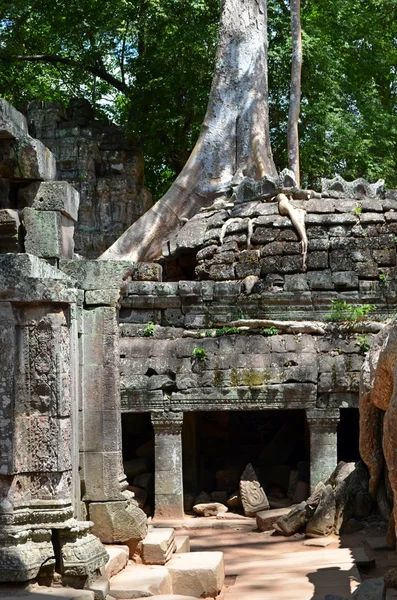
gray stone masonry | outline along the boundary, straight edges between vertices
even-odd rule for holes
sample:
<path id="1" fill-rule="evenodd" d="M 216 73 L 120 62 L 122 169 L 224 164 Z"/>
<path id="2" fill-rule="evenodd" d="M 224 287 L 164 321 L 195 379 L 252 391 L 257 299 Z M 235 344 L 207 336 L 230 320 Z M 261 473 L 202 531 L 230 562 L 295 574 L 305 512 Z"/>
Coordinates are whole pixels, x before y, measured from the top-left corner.
<path id="1" fill-rule="evenodd" d="M 57 559 L 64 582 L 80 586 L 85 585 L 106 561 L 107 553 L 97 538 L 90 533 L 91 523 L 78 520 L 80 513 L 78 451 L 74 433 L 77 429 L 78 390 L 72 373 L 76 348 L 78 306 L 82 298 L 72 279 L 38 258 L 27 254 L 0 254 L 0 348 L 3 359 L 0 369 L 0 506 L 0 582 L 15 582 L 24 581 L 40 576 L 51 576 L 55 568 L 53 537 L 57 536 L 59 553 Z"/>
<path id="2" fill-rule="evenodd" d="M 53 152 L 57 162 L 57 179 L 70 183 L 80 193 L 80 205 L 75 238 L 76 252 L 88 258 L 95 258 L 103 252 L 135 221 L 148 210 L 152 203 L 151 195 L 144 184 L 143 158 L 140 149 L 130 142 L 119 127 L 106 120 L 95 120 L 93 109 L 86 100 L 73 99 L 66 111 L 57 103 L 34 102 L 27 104 L 25 112 L 31 135 L 39 139 Z"/>

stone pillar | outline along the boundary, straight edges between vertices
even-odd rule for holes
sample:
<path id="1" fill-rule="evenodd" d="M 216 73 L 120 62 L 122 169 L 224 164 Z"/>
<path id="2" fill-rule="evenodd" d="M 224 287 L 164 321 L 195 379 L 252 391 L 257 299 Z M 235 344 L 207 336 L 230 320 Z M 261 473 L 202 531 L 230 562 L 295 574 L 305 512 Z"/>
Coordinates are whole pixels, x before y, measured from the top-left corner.
<path id="1" fill-rule="evenodd" d="M 182 435 L 183 413 L 161 412 L 152 412 L 151 417 L 154 429 L 155 451 L 155 519 L 184 519 L 183 500 L 183 481 L 182 458 Z"/>
<path id="2" fill-rule="evenodd" d="M 103 543 L 120 543 L 143 539 L 147 532 L 147 517 L 134 500 L 132 493 L 126 490 L 128 484 L 123 470 L 122 451 L 119 368 L 118 303 L 124 278 L 131 272 L 131 263 L 83 260 L 75 261 L 64 260 L 59 263 L 62 270 L 77 280 L 79 286 L 84 292 L 84 305 L 82 314 L 81 347 L 81 378 L 82 398 L 80 414 L 81 443 L 80 448 L 80 472 L 82 480 L 83 499 L 90 519 L 94 522 L 93 532 Z"/>
<path id="3" fill-rule="evenodd" d="M 73 382 L 73 363 L 71 355 L 76 346 L 74 338 L 77 329 L 72 325 L 80 295 L 72 280 L 37 257 L 26 254 L 8 254 L 0 256 L 0 349 L 2 360 L 0 367 L 0 582 L 24 581 L 37 577 L 51 577 L 55 569 L 61 573 L 63 580 L 81 587 L 87 584 L 107 559 L 107 553 L 97 538 L 90 533 L 91 523 L 78 521 L 77 480 L 78 445 L 74 435 L 77 398 L 77 389 Z"/>
<path id="4" fill-rule="evenodd" d="M 324 410 L 318 409 L 310 409 L 306 411 L 307 419 L 310 431 L 310 488 L 312 492 L 316 485 L 321 481 L 326 481 L 337 466 L 337 428 L 340 416 L 339 409 L 328 409 Z"/>

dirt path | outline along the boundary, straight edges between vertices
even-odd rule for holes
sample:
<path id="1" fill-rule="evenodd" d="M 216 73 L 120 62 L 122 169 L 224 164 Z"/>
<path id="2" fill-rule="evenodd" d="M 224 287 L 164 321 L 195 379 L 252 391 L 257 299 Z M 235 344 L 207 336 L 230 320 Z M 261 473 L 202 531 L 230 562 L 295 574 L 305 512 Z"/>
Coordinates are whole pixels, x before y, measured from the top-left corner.
<path id="1" fill-rule="evenodd" d="M 383 532 L 378 526 L 341 539 L 336 536 L 325 549 L 303 545 L 304 539 L 300 536 L 293 538 L 278 537 L 256 531 L 239 530 L 237 525 L 231 529 L 202 529 L 189 531 L 192 550 L 220 550 L 224 552 L 226 571 L 226 585 L 220 600 L 324 600 L 324 595 L 334 593 L 346 598 L 357 586 L 361 579 L 354 557 L 360 560 L 374 557 L 378 560 L 375 568 L 370 568 L 370 564 L 362 568 L 362 578 L 380 576 L 397 561 L 397 556 L 386 549 L 374 550 L 368 543 L 368 539 L 382 539 Z M 397 598 L 391 591 L 387 598 Z"/>

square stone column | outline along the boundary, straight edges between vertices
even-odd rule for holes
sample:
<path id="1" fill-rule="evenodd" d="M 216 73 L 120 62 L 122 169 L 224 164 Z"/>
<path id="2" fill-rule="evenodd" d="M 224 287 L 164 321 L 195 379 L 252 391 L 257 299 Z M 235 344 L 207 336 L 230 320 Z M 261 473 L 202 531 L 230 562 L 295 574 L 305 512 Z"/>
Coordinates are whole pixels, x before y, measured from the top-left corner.
<path id="1" fill-rule="evenodd" d="M 183 480 L 182 457 L 182 435 L 183 413 L 161 412 L 151 412 L 151 418 L 154 429 L 155 451 L 155 519 L 184 519 L 183 502 Z"/>
<path id="2" fill-rule="evenodd" d="M 321 481 L 326 481 L 337 466 L 337 428 L 340 417 L 340 413 L 339 409 L 328 409 L 324 410 L 318 409 L 308 409 L 306 414 L 310 432 L 310 488 L 312 493 L 317 484 Z"/>
<path id="3" fill-rule="evenodd" d="M 81 437 L 80 450 L 80 473 L 82 481 L 82 498 L 90 519 L 94 522 L 93 532 L 103 543 L 122 543 L 133 539 L 142 540 L 147 534 L 147 518 L 127 489 L 128 484 L 123 470 L 122 451 L 119 368 L 118 302 L 124 287 L 124 280 L 130 276 L 131 263 L 84 260 L 74 261 L 62 260 L 59 267 L 75 280 L 84 292 L 80 340 L 81 352 L 81 387 L 80 424 Z"/>

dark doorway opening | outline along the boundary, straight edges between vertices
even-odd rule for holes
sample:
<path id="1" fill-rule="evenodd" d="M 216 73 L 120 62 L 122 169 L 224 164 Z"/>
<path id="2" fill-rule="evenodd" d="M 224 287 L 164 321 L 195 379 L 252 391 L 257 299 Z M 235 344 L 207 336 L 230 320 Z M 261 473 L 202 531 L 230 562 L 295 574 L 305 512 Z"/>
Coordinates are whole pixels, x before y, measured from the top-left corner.
<path id="1" fill-rule="evenodd" d="M 122 416 L 122 437 L 123 459 L 124 470 L 129 484 L 129 490 L 133 492 L 140 507 L 145 511 L 148 516 L 152 515 L 154 510 L 154 435 L 153 428 L 150 417 L 150 413 L 124 413 Z"/>
<path id="2" fill-rule="evenodd" d="M 252 464 L 267 495 L 281 499 L 290 496 L 292 500 L 298 479 L 306 483 L 305 493 L 309 491 L 309 440 L 304 410 L 265 410 L 263 411 L 216 411 L 185 413 L 182 438 L 183 448 L 183 470 L 184 492 L 189 501 L 203 491 L 216 501 L 230 497 L 238 490 L 240 478 L 247 464 Z"/>
<path id="3" fill-rule="evenodd" d="M 352 462 L 356 462 L 360 460 L 359 449 L 359 412 L 357 408 L 342 408 L 340 411 L 340 421 L 338 425 L 337 436 L 337 449 L 338 461 Z"/>

